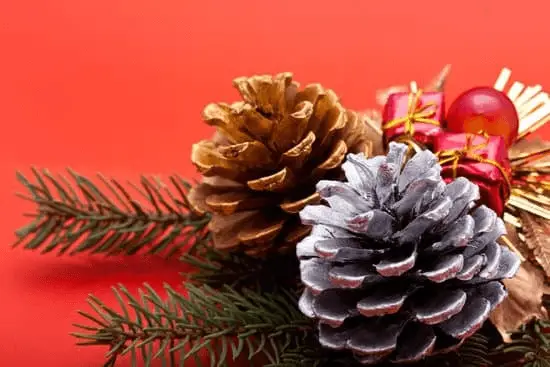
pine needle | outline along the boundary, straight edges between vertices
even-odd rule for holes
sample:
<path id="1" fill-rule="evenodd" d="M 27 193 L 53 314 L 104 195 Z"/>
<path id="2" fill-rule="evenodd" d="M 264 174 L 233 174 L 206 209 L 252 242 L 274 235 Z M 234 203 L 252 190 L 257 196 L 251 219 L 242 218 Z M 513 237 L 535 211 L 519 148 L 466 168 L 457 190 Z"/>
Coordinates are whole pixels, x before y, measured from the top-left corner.
<path id="1" fill-rule="evenodd" d="M 550 367 L 550 322 L 543 320 L 536 320 L 525 325 L 517 332 L 512 335 L 512 342 L 500 346 L 494 353 L 494 357 L 506 361 L 516 361 L 516 364 L 506 363 L 503 365 L 510 366 L 531 366 Z"/>
<path id="2" fill-rule="evenodd" d="M 275 290 L 280 287 L 284 288 L 293 287 L 299 283 L 299 263 L 294 253 L 275 253 L 265 258 L 251 257 L 243 253 L 230 253 L 219 251 L 206 241 L 200 241 L 179 259 L 189 265 L 197 271 L 184 274 L 182 274 L 187 280 L 196 284 L 205 284 L 215 288 L 226 285 L 238 289 L 242 288 L 261 289 L 265 292 Z"/>
<path id="3" fill-rule="evenodd" d="M 119 304 L 118 311 L 91 295 L 88 300 L 93 312 L 78 312 L 83 318 L 82 322 L 74 325 L 79 331 L 71 334 L 77 338 L 80 345 L 103 346 L 107 348 L 107 361 L 112 367 L 120 356 L 138 354 L 146 367 L 158 359 L 167 361 L 167 366 L 185 365 L 185 362 L 205 357 L 208 366 L 226 366 L 226 361 L 247 358 L 255 365 L 257 356 L 266 361 L 265 367 L 362 367 L 350 353 L 334 351 L 321 347 L 316 339 L 314 322 L 304 317 L 298 309 L 295 291 L 281 290 L 265 293 L 243 289 L 237 290 L 225 285 L 217 289 L 206 286 L 186 285 L 186 296 L 165 285 L 166 297 L 161 297 L 152 287 L 145 285 L 136 298 L 120 284 L 114 291 Z M 489 339 L 483 329 L 469 339 L 456 351 L 446 354 L 433 356 L 407 366 L 414 367 L 497 367 L 550 366 L 548 324 L 539 320 L 515 334 L 513 343 L 492 349 Z M 377 367 L 388 367 L 396 365 L 381 362 Z"/>
<path id="4" fill-rule="evenodd" d="M 490 353 L 489 342 L 488 338 L 481 333 L 477 333 L 467 339 L 457 352 L 461 363 L 460 367 L 484 367 L 491 366 L 491 362 L 489 358 Z"/>
<path id="5" fill-rule="evenodd" d="M 183 248 L 191 244 L 207 240 L 205 228 L 209 217 L 198 217 L 190 212 L 186 193 L 191 185 L 176 175 L 169 177 L 170 185 L 164 184 L 160 179 L 142 176 L 138 184 L 128 183 L 127 188 L 115 179 L 108 179 L 98 173 L 95 184 L 90 179 L 68 169 L 69 178 L 61 175 L 55 176 L 45 169 L 41 170 L 32 168 L 32 178 L 28 178 L 21 173 L 17 172 L 17 178 L 28 193 L 17 195 L 36 204 L 35 212 L 30 214 L 32 221 L 16 231 L 17 240 L 14 246 L 21 246 L 30 250 L 39 250 L 43 253 L 55 252 L 59 255 L 67 254 L 72 255 L 85 252 L 94 254 L 115 255 L 123 254 L 128 255 L 145 252 L 149 254 L 161 254 L 167 257 L 180 253 Z"/>
<path id="6" fill-rule="evenodd" d="M 313 329 L 312 322 L 301 314 L 296 305 L 297 301 L 294 295 L 287 292 L 280 292 L 265 294 L 248 290 L 236 291 L 227 286 L 217 291 L 207 286 L 199 287 L 187 285 L 187 297 L 165 284 L 166 298 L 162 298 L 147 284 L 139 291 L 140 297 L 134 297 L 124 286 L 120 285 L 113 290 L 118 301 L 118 312 L 92 295 L 87 301 L 93 309 L 91 313 L 80 311 L 83 323 L 73 325 L 80 331 L 72 333 L 80 345 L 98 345 L 108 347 L 107 357 L 110 362 L 120 356 L 140 352 L 142 361 L 148 366 L 156 359 L 170 360 L 181 365 L 199 355 L 206 355 L 212 366 L 223 366 L 228 359 L 235 359 L 248 355 L 249 361 L 259 356 L 269 360 L 271 366 L 283 366 L 284 360 L 289 360 L 288 354 L 298 355 L 308 348 Z"/>

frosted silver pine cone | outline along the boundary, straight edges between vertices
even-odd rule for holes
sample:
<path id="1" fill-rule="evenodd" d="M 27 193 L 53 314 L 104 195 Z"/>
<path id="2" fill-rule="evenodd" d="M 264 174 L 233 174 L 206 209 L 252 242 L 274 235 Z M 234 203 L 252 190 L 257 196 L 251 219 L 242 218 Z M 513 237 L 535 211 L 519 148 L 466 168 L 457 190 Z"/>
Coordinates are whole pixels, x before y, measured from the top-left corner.
<path id="1" fill-rule="evenodd" d="M 371 364 L 386 360 L 394 362 L 412 362 L 431 354 L 449 351 L 459 346 L 463 340 L 475 333 L 487 319 L 490 313 L 506 296 L 506 291 L 500 279 L 514 277 L 520 263 L 516 255 L 495 241 L 506 232 L 503 221 L 490 209 L 484 206 L 474 207 L 479 195 L 478 187 L 463 177 L 447 185 L 440 177 L 441 168 L 435 155 L 429 151 L 421 151 L 405 164 L 406 145 L 390 143 L 388 155 L 368 159 L 360 154 L 350 154 L 342 166 L 348 182 L 322 181 L 316 186 L 326 205 L 309 205 L 300 212 L 302 221 L 313 226 L 312 233 L 297 245 L 297 255 L 300 259 L 301 276 L 305 289 L 299 304 L 303 313 L 318 320 L 319 341 L 325 347 L 337 350 L 350 350 L 361 363 Z"/>

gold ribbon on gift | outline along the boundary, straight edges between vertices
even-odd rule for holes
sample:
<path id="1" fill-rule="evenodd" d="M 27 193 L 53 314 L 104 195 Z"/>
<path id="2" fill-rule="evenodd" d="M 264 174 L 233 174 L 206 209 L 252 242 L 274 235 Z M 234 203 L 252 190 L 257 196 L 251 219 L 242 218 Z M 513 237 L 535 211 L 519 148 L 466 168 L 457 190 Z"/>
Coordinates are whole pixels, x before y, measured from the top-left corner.
<path id="1" fill-rule="evenodd" d="M 504 198 L 506 202 L 508 200 L 512 189 L 510 179 L 508 173 L 500 163 L 494 160 L 486 158 L 476 151 L 486 148 L 489 145 L 490 137 L 485 131 L 481 131 L 476 134 L 466 134 L 466 142 L 463 148 L 457 149 L 444 150 L 436 153 L 439 159 L 440 165 L 445 165 L 451 163 L 453 178 L 457 178 L 458 163 L 464 159 L 474 161 L 480 163 L 484 163 L 489 164 L 497 168 L 501 173 L 504 178 L 505 182 L 508 187 L 508 197 Z M 485 139 L 482 143 L 473 145 L 473 142 L 476 136 L 480 136 Z"/>
<path id="2" fill-rule="evenodd" d="M 412 158 L 413 155 L 422 151 L 426 149 L 426 147 L 416 141 L 412 136 L 413 135 L 405 134 L 404 135 L 400 135 L 393 139 L 394 142 L 399 143 L 406 144 L 408 147 L 408 158 Z"/>
<path id="3" fill-rule="evenodd" d="M 414 134 L 414 123 L 423 123 L 440 126 L 440 122 L 432 118 L 435 116 L 437 104 L 433 102 L 423 104 L 419 106 L 419 100 L 423 92 L 420 89 L 415 92 L 409 93 L 408 100 L 408 109 L 406 115 L 389 121 L 382 126 L 383 131 L 402 125 L 404 128 L 404 134 L 411 136 Z"/>

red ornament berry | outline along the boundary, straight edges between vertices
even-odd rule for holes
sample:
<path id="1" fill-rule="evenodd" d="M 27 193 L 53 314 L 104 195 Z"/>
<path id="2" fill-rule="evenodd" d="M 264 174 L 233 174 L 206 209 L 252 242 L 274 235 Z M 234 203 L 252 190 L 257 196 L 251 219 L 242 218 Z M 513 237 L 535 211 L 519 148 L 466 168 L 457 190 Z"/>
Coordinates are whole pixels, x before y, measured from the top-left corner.
<path id="1" fill-rule="evenodd" d="M 512 101 L 503 93 L 491 87 L 475 87 L 461 94 L 450 106 L 446 118 L 446 126 L 449 131 L 459 133 L 478 133 L 481 129 L 490 135 L 503 137 L 508 147 L 515 141 L 518 134 L 519 120 L 517 111 Z"/>

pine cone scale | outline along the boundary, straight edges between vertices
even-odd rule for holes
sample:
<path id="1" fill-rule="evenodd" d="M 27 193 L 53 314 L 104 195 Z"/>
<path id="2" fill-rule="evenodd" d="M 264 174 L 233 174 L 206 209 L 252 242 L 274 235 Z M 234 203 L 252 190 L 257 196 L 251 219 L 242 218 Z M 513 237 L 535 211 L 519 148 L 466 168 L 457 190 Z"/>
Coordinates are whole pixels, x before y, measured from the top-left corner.
<path id="1" fill-rule="evenodd" d="M 220 250 L 231 250 L 239 246 L 238 238 L 236 233 L 229 231 L 225 231 L 221 232 L 213 232 L 212 235 L 214 241 L 218 244 L 217 249 Z"/>
<path id="2" fill-rule="evenodd" d="M 294 250 L 294 247 L 297 242 L 301 240 L 311 232 L 311 228 L 307 226 L 303 226 L 299 221 L 289 221 L 287 224 L 287 229 L 284 237 L 283 238 L 283 242 L 282 246 L 285 250 L 290 247 Z"/>
<path id="3" fill-rule="evenodd" d="M 421 270 L 420 274 L 427 279 L 435 283 L 442 283 L 457 276 L 459 272 L 463 269 L 464 263 L 464 257 L 460 254 L 455 254 L 453 255 L 449 255 L 443 256 L 437 259 L 433 264 L 425 270 Z"/>
<path id="4" fill-rule="evenodd" d="M 336 290 L 331 290 L 319 295 L 318 301 L 313 304 L 313 312 L 317 315 L 322 315 L 324 322 L 331 327 L 340 327 L 346 319 L 356 314 L 353 305 L 356 301 L 356 297 L 352 295 L 343 293 Z M 323 302 L 323 299 L 331 299 L 335 297 L 339 300 L 335 303 Z"/>
<path id="5" fill-rule="evenodd" d="M 264 216 L 259 216 L 250 221 L 245 225 L 242 228 L 239 232 L 238 237 L 239 241 L 245 246 L 250 246 L 256 244 L 261 244 L 270 242 L 280 233 L 283 228 L 285 221 L 284 219 L 267 218 Z"/>
<path id="6" fill-rule="evenodd" d="M 302 102 L 296 106 L 301 109 L 290 115 L 285 116 L 279 123 L 275 124 L 270 140 L 273 143 L 275 151 L 284 152 L 290 149 L 300 141 L 301 141 L 308 128 L 308 122 L 313 112 L 313 106 L 308 102 Z M 315 134 L 310 131 L 313 136 Z"/>
<path id="7" fill-rule="evenodd" d="M 261 214 L 259 211 L 255 210 L 256 211 L 247 211 L 237 212 L 231 215 L 213 215 L 210 221 L 209 226 L 210 231 L 214 234 L 217 234 L 223 232 L 228 232 L 236 234 L 241 226 L 255 217 Z"/>
<path id="8" fill-rule="evenodd" d="M 234 85 L 242 97 L 242 102 L 209 104 L 204 108 L 203 117 L 206 123 L 216 127 L 217 132 L 212 139 L 194 144 L 192 154 L 192 161 L 205 178 L 205 182 L 192 190 L 189 196 L 192 207 L 198 212 L 212 212 L 212 221 L 210 225 L 216 247 L 226 250 L 241 250 L 261 257 L 270 251 L 285 251 L 310 232 L 308 226 L 300 223 L 297 214 L 306 205 L 319 202 L 320 198 L 315 192 L 315 183 L 322 178 L 333 178 L 340 174 L 339 168 L 348 152 L 360 152 L 370 145 L 365 140 L 365 127 L 355 113 L 343 109 L 335 93 L 317 84 L 307 86 L 301 90 L 289 72 L 273 76 L 264 75 L 234 79 Z M 206 177 L 210 177 L 220 182 L 228 180 L 236 184 L 232 187 L 219 183 L 206 182 Z M 255 212 L 251 217 L 248 212 Z M 220 220 L 219 216 L 228 218 Z"/>
<path id="9" fill-rule="evenodd" d="M 284 167 L 283 169 L 271 175 L 262 177 L 258 179 L 254 180 L 247 181 L 247 186 L 251 189 L 255 191 L 281 192 L 293 187 L 296 183 L 296 179 L 292 171 L 288 167 Z"/>
<path id="10" fill-rule="evenodd" d="M 206 176 L 220 176 L 228 179 L 241 181 L 256 177 L 264 168 L 252 167 L 246 170 L 246 167 L 238 162 L 224 157 L 219 151 L 211 142 L 204 141 L 194 144 L 192 147 L 192 159 L 195 166 L 200 173 Z"/>
<path id="11" fill-rule="evenodd" d="M 492 307 L 491 303 L 487 299 L 481 298 L 470 298 L 460 313 L 459 313 L 454 317 L 439 324 L 440 329 L 447 334 L 457 339 L 464 339 L 474 334 L 488 318 Z"/>
<path id="12" fill-rule="evenodd" d="M 213 211 L 225 215 L 231 215 L 238 211 L 246 211 L 259 209 L 267 205 L 271 205 L 277 202 L 275 198 L 271 198 L 267 196 L 255 196 L 245 191 L 234 191 L 226 193 L 208 195 L 205 200 L 205 203 L 208 208 Z"/>
<path id="13" fill-rule="evenodd" d="M 340 118 L 340 114 L 342 110 L 340 106 L 337 105 L 337 98 L 333 96 L 332 97 L 324 93 L 318 95 L 313 104 L 315 110 L 308 123 L 308 130 L 314 132 L 317 137 L 326 137 L 337 122 L 336 120 Z M 324 140 L 321 138 L 320 143 Z"/>
<path id="14" fill-rule="evenodd" d="M 348 150 L 347 144 L 343 141 L 339 139 L 334 145 L 327 158 L 320 164 L 315 168 L 314 173 L 318 171 L 321 172 L 325 172 L 333 169 L 338 168 L 343 161 Z"/>
<path id="15" fill-rule="evenodd" d="M 301 141 L 290 149 L 283 153 L 281 157 L 280 164 L 289 167 L 293 170 L 298 170 L 302 168 L 307 161 L 311 154 L 313 150 L 313 145 L 315 141 L 316 137 L 313 132 L 310 131 Z"/>
<path id="16" fill-rule="evenodd" d="M 265 169 L 276 168 L 275 163 L 269 150 L 265 145 L 258 141 L 254 141 L 227 146 L 220 146 L 217 150 L 222 156 L 230 162 L 234 162 L 234 164 L 239 165 L 245 169 L 255 169 L 260 168 Z"/>
<path id="17" fill-rule="evenodd" d="M 300 212 L 305 206 L 319 203 L 321 199 L 320 195 L 316 192 L 301 199 L 293 201 L 286 201 L 279 205 L 280 208 L 287 213 L 292 214 L 296 214 Z"/>
<path id="18" fill-rule="evenodd" d="M 409 341 L 403 349 L 399 350 L 395 357 L 395 363 L 406 362 L 416 362 L 424 358 L 424 356 L 432 354 L 433 350 L 435 349 L 437 338 L 432 328 L 421 324 L 409 324 L 404 329 L 398 339 L 398 344 L 401 340 L 405 340 Z"/>
<path id="19" fill-rule="evenodd" d="M 406 319 L 400 315 L 391 315 L 378 319 L 366 319 L 369 321 L 363 321 L 351 334 L 347 344 L 349 348 L 357 354 L 360 359 L 374 360 L 377 361 L 393 352 L 396 346 L 398 337 L 406 325 Z"/>
<path id="20" fill-rule="evenodd" d="M 197 185 L 191 188 L 187 194 L 187 198 L 189 202 L 190 208 L 194 213 L 201 216 L 206 214 L 210 209 L 206 202 L 207 197 L 211 194 L 218 193 L 214 191 L 210 185 L 203 184 L 201 185 Z"/>
<path id="21" fill-rule="evenodd" d="M 395 289 L 385 287 L 377 291 L 374 291 L 369 295 L 360 299 L 355 306 L 360 314 L 367 317 L 388 315 L 397 313 L 402 307 L 408 295 L 406 290 L 400 289 L 401 287 L 392 287 Z"/>
<path id="22" fill-rule="evenodd" d="M 215 126 L 229 142 L 233 144 L 246 142 L 252 140 L 250 135 L 244 130 L 242 128 L 245 124 L 244 118 L 236 113 L 235 112 L 236 106 L 230 106 L 226 104 L 209 104 L 204 108 L 202 115 L 203 119 L 208 125 Z"/>
<path id="23" fill-rule="evenodd" d="M 403 253 L 400 252 L 393 255 L 389 253 L 387 258 L 373 265 L 377 273 L 385 277 L 392 277 L 399 276 L 405 273 L 410 270 L 416 265 L 417 257 L 417 249 L 415 245 L 407 245 L 402 247 Z"/>
<path id="24" fill-rule="evenodd" d="M 308 102 L 312 104 L 315 108 L 314 107 L 315 114 L 319 113 L 323 113 L 323 109 L 319 108 L 318 102 L 322 95 L 323 97 L 326 93 L 323 87 L 317 83 L 307 85 L 304 89 L 296 93 L 294 100 L 295 100 L 297 104 L 304 102 Z M 315 131 L 312 125 L 309 125 L 309 130 Z M 311 124 L 314 120 L 310 120 L 310 124 Z"/>
<path id="25" fill-rule="evenodd" d="M 475 255 L 465 261 L 463 268 L 457 275 L 457 279 L 465 281 L 472 279 L 475 275 L 479 273 L 485 261 L 484 257 L 480 255 Z"/>
<path id="26" fill-rule="evenodd" d="M 249 136 L 263 142 L 268 142 L 276 125 L 275 122 L 269 119 L 256 109 L 249 105 L 245 105 L 237 104 L 238 108 L 235 112 L 235 116 L 242 116 L 242 126 L 239 128 L 248 133 Z"/>
<path id="27" fill-rule="evenodd" d="M 462 311 L 467 299 L 467 293 L 459 289 L 455 289 L 453 290 L 445 290 L 433 296 L 434 295 L 423 294 L 421 299 L 419 296 L 412 300 L 412 311 L 416 319 L 421 323 L 427 325 L 436 325 L 448 319 Z"/>

